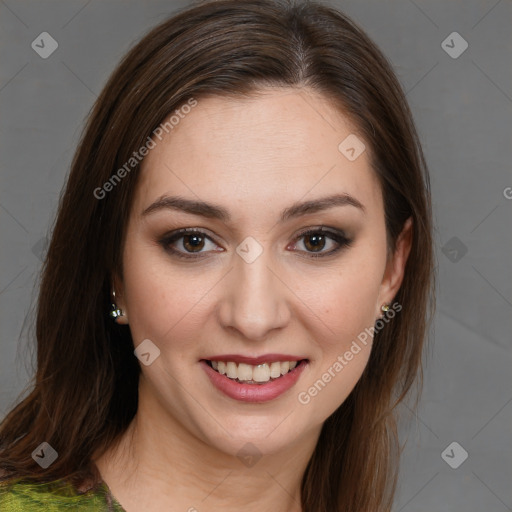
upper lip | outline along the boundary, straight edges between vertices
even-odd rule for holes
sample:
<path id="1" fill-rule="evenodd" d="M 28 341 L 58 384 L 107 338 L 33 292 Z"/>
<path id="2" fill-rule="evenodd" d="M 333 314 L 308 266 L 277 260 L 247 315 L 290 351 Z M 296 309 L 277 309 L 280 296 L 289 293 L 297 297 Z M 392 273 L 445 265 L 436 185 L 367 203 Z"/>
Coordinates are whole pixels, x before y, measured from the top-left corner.
<path id="1" fill-rule="evenodd" d="M 256 365 L 266 363 L 290 361 L 299 361 L 308 358 L 301 356 L 297 356 L 282 354 L 266 354 L 255 357 L 246 356 L 237 354 L 226 354 L 224 355 L 212 356 L 204 359 L 211 361 L 219 361 L 241 363 L 252 365 Z"/>

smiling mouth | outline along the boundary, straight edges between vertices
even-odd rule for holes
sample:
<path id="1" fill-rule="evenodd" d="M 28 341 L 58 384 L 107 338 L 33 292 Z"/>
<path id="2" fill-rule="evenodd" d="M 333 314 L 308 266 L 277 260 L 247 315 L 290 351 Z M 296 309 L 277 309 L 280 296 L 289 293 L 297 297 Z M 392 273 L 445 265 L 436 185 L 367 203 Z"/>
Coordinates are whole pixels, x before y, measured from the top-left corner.
<path id="1" fill-rule="evenodd" d="M 264 363 L 256 365 L 252 365 L 244 363 L 238 363 L 231 361 L 216 361 L 204 360 L 213 370 L 236 382 L 244 384 L 264 384 L 278 379 L 291 372 L 297 367 L 306 363 L 308 359 L 304 359 L 299 361 L 277 361 L 269 363 Z"/>

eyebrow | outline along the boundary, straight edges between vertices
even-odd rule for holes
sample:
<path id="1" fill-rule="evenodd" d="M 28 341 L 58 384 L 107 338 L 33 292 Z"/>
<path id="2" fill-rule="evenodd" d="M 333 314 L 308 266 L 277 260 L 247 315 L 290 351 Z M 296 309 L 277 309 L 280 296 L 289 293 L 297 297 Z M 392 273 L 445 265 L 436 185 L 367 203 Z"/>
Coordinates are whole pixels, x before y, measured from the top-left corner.
<path id="1" fill-rule="evenodd" d="M 221 206 L 206 202 L 193 200 L 177 196 L 167 196 L 162 196 L 143 211 L 141 215 L 146 216 L 157 211 L 168 210 L 176 210 L 199 216 L 216 219 L 226 222 L 231 221 L 231 216 L 228 210 Z M 352 206 L 360 210 L 365 214 L 366 211 L 362 203 L 352 196 L 348 194 L 344 193 L 324 197 L 304 202 L 298 202 L 285 209 L 281 212 L 280 221 L 282 222 L 305 215 L 341 206 Z"/>

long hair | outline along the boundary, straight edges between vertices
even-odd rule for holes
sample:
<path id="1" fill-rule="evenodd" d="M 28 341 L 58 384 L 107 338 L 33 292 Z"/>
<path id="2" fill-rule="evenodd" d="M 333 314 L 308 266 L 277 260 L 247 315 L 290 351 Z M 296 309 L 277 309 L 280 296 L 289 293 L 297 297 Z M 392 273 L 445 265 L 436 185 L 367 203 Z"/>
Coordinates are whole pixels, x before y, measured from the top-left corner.
<path id="1" fill-rule="evenodd" d="M 434 276 L 430 188 L 427 166 L 406 98 L 389 62 L 366 34 L 340 11 L 315 1 L 283 0 L 222 0 L 197 3 L 159 24 L 128 52 L 111 76 L 92 109 L 73 160 L 44 263 L 36 317 L 37 367 L 29 393 L 8 413 L 0 426 L 0 465 L 11 478 L 22 477 L 42 483 L 65 478 L 76 485 L 92 473 L 91 455 L 101 453 L 118 441 L 137 411 L 139 368 L 128 326 L 115 325 L 108 316 L 112 275 L 122 275 L 121 257 L 128 217 L 139 175 L 140 162 L 104 195 L 97 192 L 144 145 L 157 127 L 191 98 L 246 96 L 267 86 L 308 88 L 321 94 L 352 121 L 370 149 L 372 168 L 378 177 L 383 192 L 388 248 L 391 252 L 407 217 L 413 218 L 412 246 L 401 287 L 394 299 L 403 309 L 385 328 L 376 333 L 369 361 L 358 383 L 340 407 L 325 421 L 316 448 L 302 478 L 301 499 L 304 512 L 390 511 L 395 493 L 400 453 L 397 431 L 396 406 L 406 397 L 415 381 L 421 391 L 423 353 L 434 304 Z M 33 460 L 30 453 L 44 440 L 60 454 L 55 462 L 44 471 Z"/>

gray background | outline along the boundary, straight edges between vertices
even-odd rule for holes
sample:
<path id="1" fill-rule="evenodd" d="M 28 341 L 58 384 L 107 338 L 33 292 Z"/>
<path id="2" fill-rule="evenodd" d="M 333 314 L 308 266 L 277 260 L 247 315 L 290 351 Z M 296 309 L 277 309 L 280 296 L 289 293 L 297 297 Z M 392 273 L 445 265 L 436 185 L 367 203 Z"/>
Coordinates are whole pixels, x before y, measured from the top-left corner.
<path id="1" fill-rule="evenodd" d="M 512 510 L 512 445 L 511 312 L 512 308 L 511 235 L 510 228 L 512 185 L 510 167 L 512 160 L 512 0 L 430 1 L 423 0 L 333 1 L 329 3 L 341 8 L 367 31 L 392 62 L 412 108 L 430 168 L 435 212 L 438 285 L 438 307 L 426 364 L 424 394 L 417 414 L 405 417 L 400 431 L 407 440 L 394 512 Z M 0 0 L 1 47 L 0 84 L 1 133 L 0 216 L 1 261 L 0 270 L 0 416 L 4 415 L 28 381 L 31 370 L 29 336 L 20 334 L 29 323 L 37 294 L 38 275 L 48 233 L 85 116 L 120 58 L 145 32 L 187 2 L 161 1 L 26 1 Z M 30 47 L 32 42 L 45 30 L 58 42 L 58 50 L 45 60 Z M 455 440 L 470 455 L 456 470 L 449 466 L 440 454 Z M 470 44 L 465 52 L 453 59 L 440 45 L 455 30 Z M 459 463 L 462 451 L 457 445 L 444 459 Z M 454 52 L 461 48 L 459 41 L 447 39 Z"/>

